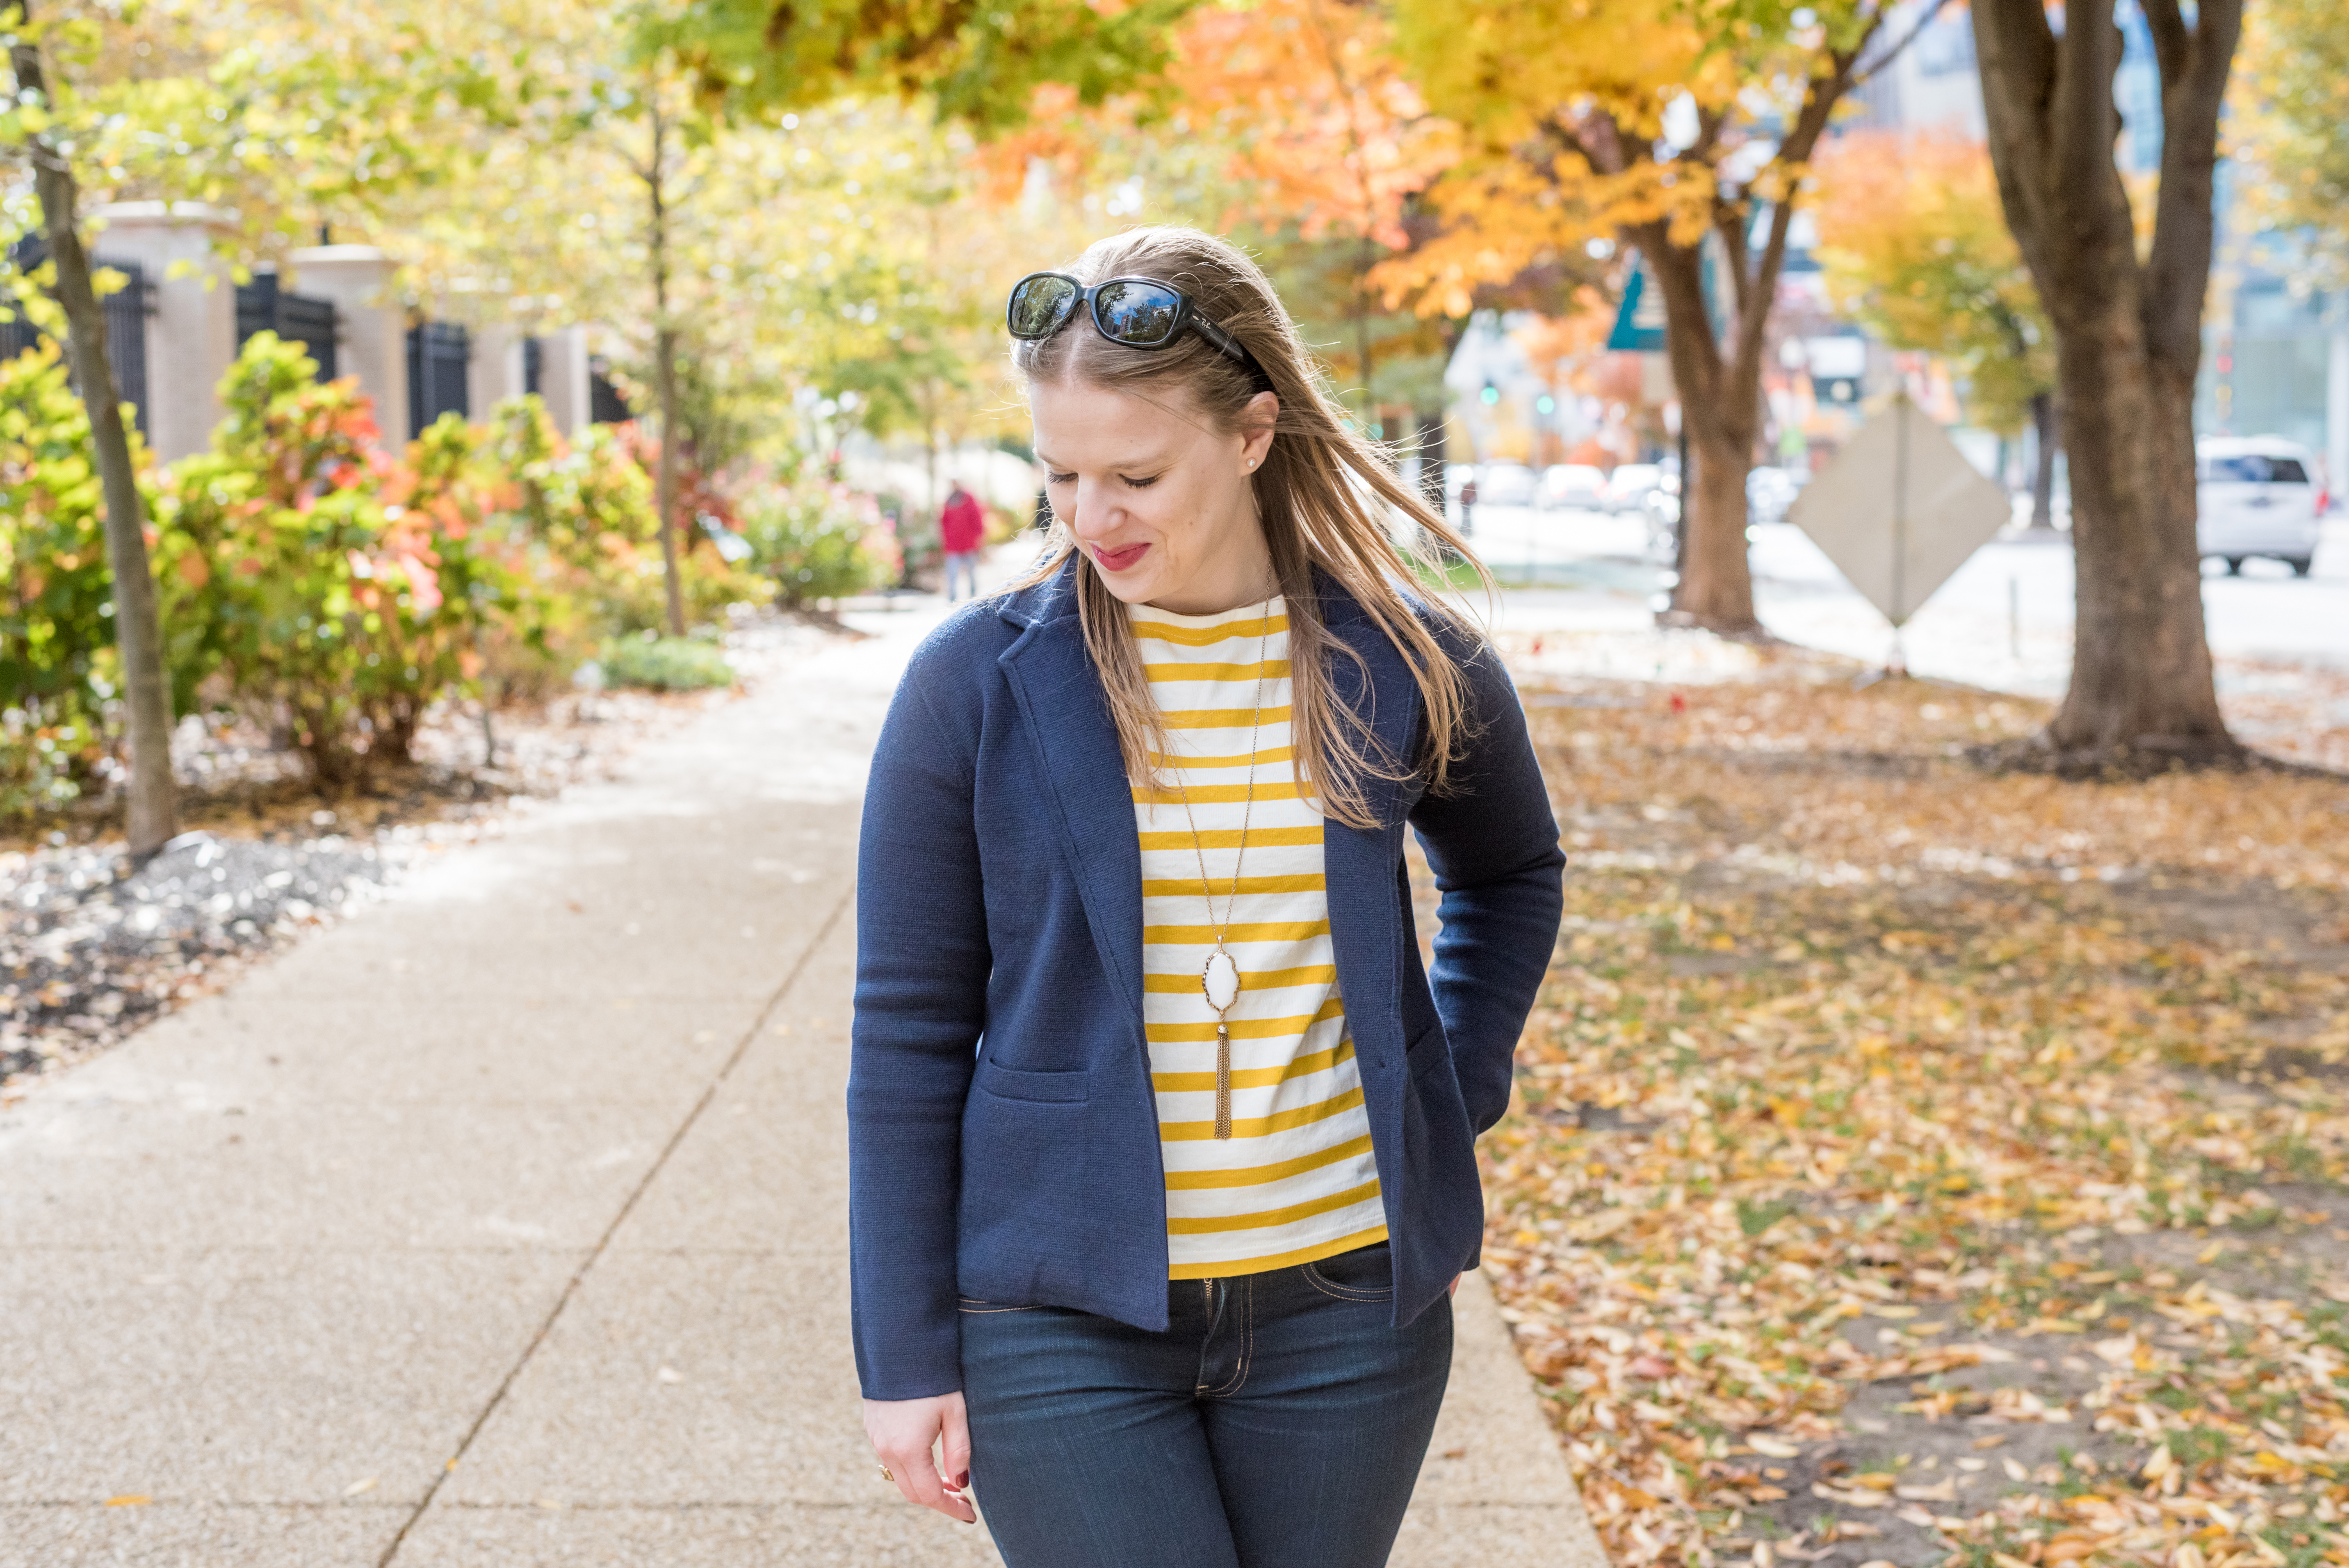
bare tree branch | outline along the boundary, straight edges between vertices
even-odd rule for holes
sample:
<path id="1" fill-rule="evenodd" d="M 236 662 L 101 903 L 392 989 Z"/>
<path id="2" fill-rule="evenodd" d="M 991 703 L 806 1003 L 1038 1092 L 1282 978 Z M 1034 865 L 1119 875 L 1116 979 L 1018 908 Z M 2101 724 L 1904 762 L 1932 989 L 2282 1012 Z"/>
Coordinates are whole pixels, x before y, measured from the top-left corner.
<path id="1" fill-rule="evenodd" d="M 2052 179 L 2071 193 L 2075 210 L 2085 210 L 2094 191 L 2103 200 L 2127 201 L 2113 160 L 2113 146 L 2119 129 L 2112 86 L 2120 60 L 2121 36 L 2115 22 L 2115 0 L 2069 0 L 2065 30 L 2058 53 L 2049 130 L 2053 148 Z M 2098 225 L 2099 239 L 2108 239 L 2109 225 Z"/>
<path id="2" fill-rule="evenodd" d="M 2052 222 L 2044 209 L 2053 142 L 2048 119 L 2054 92 L 2058 46 L 2041 0 L 1973 0 L 1971 9 L 1988 130 L 2004 215 L 2032 273 L 2044 294 L 2049 277 L 2048 236 Z"/>
<path id="3" fill-rule="evenodd" d="M 1853 77 L 1849 86 L 1856 88 L 1866 84 L 1899 57 L 1947 8 L 1950 0 L 1930 0 L 1911 28 L 1883 53 Z M 1871 31 L 1881 26 L 1884 17 L 1880 11 L 1870 24 Z"/>
<path id="4" fill-rule="evenodd" d="M 2196 40 L 2184 19 L 2177 0 L 2142 0 L 2141 8 L 2153 40 L 2158 70 L 2166 88 L 2181 80 L 2189 74 L 2190 61 Z"/>
<path id="5" fill-rule="evenodd" d="M 2193 33 L 2178 54 L 2179 75 L 2171 76 L 2168 52 L 2161 52 L 2165 135 L 2153 240 L 2147 265 L 2146 326 L 2151 352 L 2174 375 L 2191 380 L 2200 363 L 2202 307 L 2215 242 L 2213 157 L 2218 127 L 2242 22 L 2244 0 L 2201 0 Z M 2148 18 L 2165 4 L 2174 17 L 2176 0 L 2151 0 L 2147 8 Z"/>
<path id="6" fill-rule="evenodd" d="M 1732 307 L 1733 317 L 1743 321 L 1754 284 L 1746 234 L 1747 222 L 1752 210 L 1750 198 L 1732 201 L 1715 200 L 1713 230 L 1720 238 L 1733 291 Z"/>

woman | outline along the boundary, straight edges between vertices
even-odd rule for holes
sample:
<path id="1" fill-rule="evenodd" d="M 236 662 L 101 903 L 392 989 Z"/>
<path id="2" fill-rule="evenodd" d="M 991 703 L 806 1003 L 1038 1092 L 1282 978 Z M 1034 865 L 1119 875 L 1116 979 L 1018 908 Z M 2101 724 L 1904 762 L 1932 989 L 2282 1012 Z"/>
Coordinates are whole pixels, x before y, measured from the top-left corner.
<path id="1" fill-rule="evenodd" d="M 1563 855 L 1518 704 L 1496 657 L 1453 614 L 1414 599 L 1384 519 L 1397 512 L 1456 550 L 1459 541 L 1346 425 L 1262 273 L 1233 247 L 1193 231 L 1156 228 L 1099 242 L 1069 272 L 1023 279 L 1008 311 L 1055 514 L 1054 556 L 1022 585 L 952 617 L 917 652 L 892 708 L 872 771 L 863 828 L 851 1125 L 854 1323 L 869 1438 L 904 1496 L 968 1522 L 975 1496 L 1010 1568 L 1370 1568 L 1387 1560 L 1440 1403 L 1452 1349 L 1448 1292 L 1478 1258 L 1483 1207 L 1472 1140 L 1506 1109 L 1513 1050 L 1558 928 Z M 1417 830 L 1443 893 L 1433 974 L 1422 968 L 1402 855 L 1405 824 Z"/>

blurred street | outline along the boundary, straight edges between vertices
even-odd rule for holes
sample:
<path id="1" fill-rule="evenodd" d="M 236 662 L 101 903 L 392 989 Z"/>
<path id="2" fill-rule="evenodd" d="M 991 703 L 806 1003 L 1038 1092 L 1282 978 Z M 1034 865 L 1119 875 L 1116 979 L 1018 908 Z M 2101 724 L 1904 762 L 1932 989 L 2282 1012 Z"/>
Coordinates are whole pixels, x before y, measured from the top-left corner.
<path id="1" fill-rule="evenodd" d="M 2067 535 L 2041 539 L 2009 534 L 1978 551 L 1919 611 L 1900 639 L 1911 672 L 2033 696 L 2060 696 L 2068 678 L 2073 650 L 2074 562 Z M 1591 603 L 1568 614 L 1513 603 L 1502 612 L 1503 624 L 1516 630 L 1569 625 L 1594 614 L 1629 626 L 1645 620 L 1647 598 L 1662 592 L 1668 562 L 1658 559 L 1647 521 L 1635 515 L 1479 504 L 1471 541 L 1503 583 L 1597 591 L 1619 597 L 1619 603 Z M 2311 576 L 2297 579 L 2280 562 L 2253 559 L 2235 579 L 2207 564 L 2202 595 L 2212 652 L 2220 658 L 2349 670 L 2349 515 L 2329 518 Z M 1784 522 L 1754 524 L 1748 532 L 1757 613 L 1768 631 L 1787 641 L 1881 665 L 1892 650 L 1891 628 L 1797 527 Z"/>

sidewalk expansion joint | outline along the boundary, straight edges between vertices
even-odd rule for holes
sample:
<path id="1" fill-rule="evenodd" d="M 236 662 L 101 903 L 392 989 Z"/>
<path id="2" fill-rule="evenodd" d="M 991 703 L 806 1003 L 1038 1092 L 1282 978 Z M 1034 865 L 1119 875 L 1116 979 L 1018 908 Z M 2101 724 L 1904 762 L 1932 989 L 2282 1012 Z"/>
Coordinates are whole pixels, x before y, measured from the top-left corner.
<path id="1" fill-rule="evenodd" d="M 430 1507 L 449 1475 L 453 1473 L 517 1381 L 633 1211 L 712 1102 L 854 900 L 853 881 L 820 925 L 702 1092 L 628 1194 L 585 1257 L 578 1264 L 533 1335 L 467 1429 L 452 1455 L 430 1483 L 377 1561 L 376 1568 L 389 1568 L 411 1531 Z"/>

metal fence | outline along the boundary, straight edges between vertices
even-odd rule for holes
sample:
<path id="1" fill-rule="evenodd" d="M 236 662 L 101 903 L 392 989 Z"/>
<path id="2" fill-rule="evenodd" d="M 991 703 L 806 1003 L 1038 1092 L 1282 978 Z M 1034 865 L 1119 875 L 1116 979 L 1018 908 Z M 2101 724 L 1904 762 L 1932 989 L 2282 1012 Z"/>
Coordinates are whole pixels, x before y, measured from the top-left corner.
<path id="1" fill-rule="evenodd" d="M 125 285 L 100 300 L 107 327 L 108 357 L 119 399 L 132 406 L 134 422 L 143 433 L 150 426 L 150 410 L 145 324 L 153 312 L 152 289 L 140 263 L 93 257 L 96 267 L 123 273 Z M 46 336 L 11 304 L 15 318 L 0 325 L 0 359 L 11 359 L 40 344 Z M 8 261 L 18 280 L 47 261 L 46 247 L 36 236 L 27 236 L 12 248 Z"/>
<path id="2" fill-rule="evenodd" d="M 410 434 L 419 434 L 446 413 L 470 418 L 468 371 L 471 354 L 470 334 L 463 325 L 428 321 L 411 328 L 407 336 Z"/>
<path id="3" fill-rule="evenodd" d="M 626 422 L 637 417 L 608 376 L 609 363 L 601 355 L 591 357 L 590 391 L 590 419 L 595 424 L 614 424 Z"/>
<path id="4" fill-rule="evenodd" d="M 264 273 L 235 288 L 236 334 L 239 347 L 258 332 L 271 331 L 283 340 L 300 344 L 317 366 L 316 379 L 324 383 L 338 376 L 336 311 L 332 301 L 282 292 L 275 274 Z"/>

